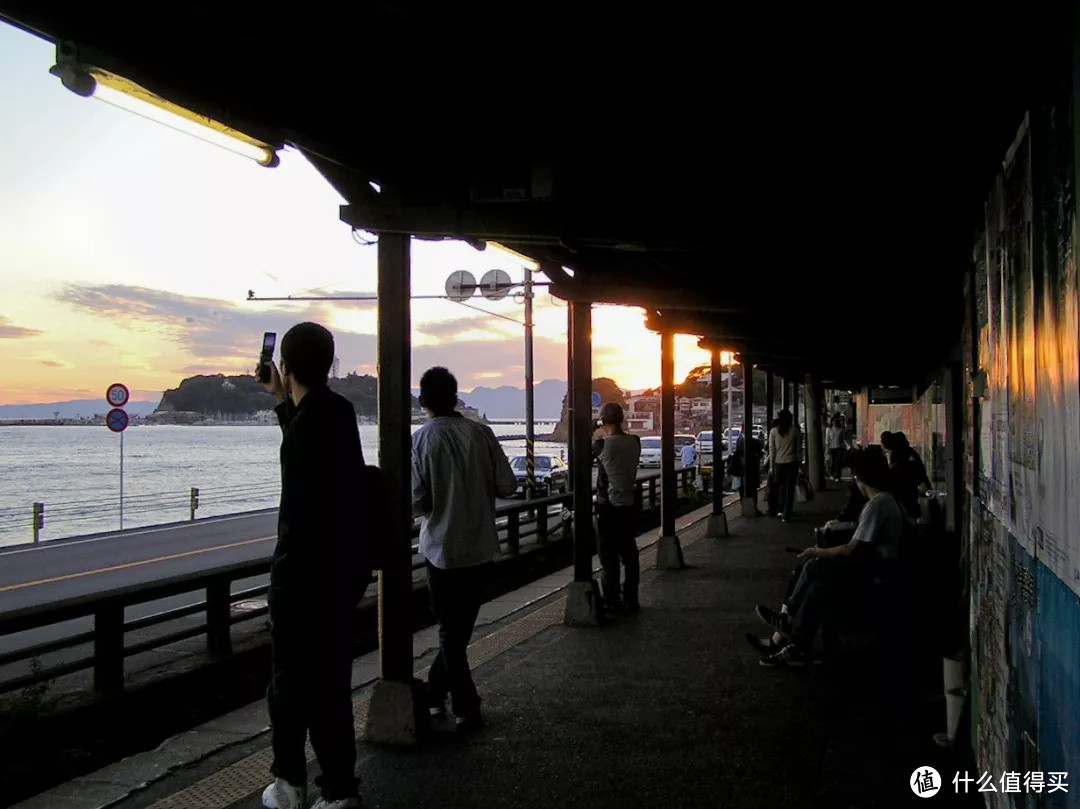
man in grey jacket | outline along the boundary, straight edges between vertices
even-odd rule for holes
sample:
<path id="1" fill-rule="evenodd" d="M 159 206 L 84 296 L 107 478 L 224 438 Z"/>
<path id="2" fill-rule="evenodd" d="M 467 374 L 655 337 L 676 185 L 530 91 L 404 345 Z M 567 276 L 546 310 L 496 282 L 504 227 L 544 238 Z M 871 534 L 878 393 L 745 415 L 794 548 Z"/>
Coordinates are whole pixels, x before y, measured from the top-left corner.
<path id="1" fill-rule="evenodd" d="M 473 682 L 466 654 L 487 583 L 500 550 L 495 521 L 495 497 L 515 494 L 517 483 L 506 456 L 489 426 L 465 419 L 457 411 L 457 381 L 446 368 L 433 367 L 421 377 L 419 402 L 429 412 L 429 421 L 412 437 L 412 513 L 421 517 L 420 552 L 425 557 L 431 605 L 439 624 L 440 647 L 430 670 L 428 682 L 429 707 L 433 716 L 443 716 L 448 694 L 459 731 L 481 728 L 480 700 Z"/>

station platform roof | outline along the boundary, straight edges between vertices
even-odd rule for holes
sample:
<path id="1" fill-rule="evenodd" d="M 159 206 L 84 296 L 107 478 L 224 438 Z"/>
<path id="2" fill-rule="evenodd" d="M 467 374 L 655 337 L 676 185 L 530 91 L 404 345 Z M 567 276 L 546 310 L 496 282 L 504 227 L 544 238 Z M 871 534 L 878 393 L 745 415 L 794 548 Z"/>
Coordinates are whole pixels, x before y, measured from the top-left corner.
<path id="1" fill-rule="evenodd" d="M 151 12 L 143 5 L 0 0 L 0 16 L 49 39 L 73 44 L 78 60 L 115 72 L 174 102 L 266 141 L 299 147 L 349 202 L 346 220 L 363 229 L 505 244 L 536 259 L 555 281 L 555 295 L 646 307 L 652 327 L 702 335 L 785 373 L 813 372 L 834 381 L 916 384 L 959 338 L 964 275 L 972 259 L 973 234 L 983 221 L 982 201 L 1027 110 L 1054 91 L 1053 76 L 1068 76 L 1072 19 L 1064 4 L 906 6 L 894 9 L 644 7 L 612 13 L 564 3 L 442 5 L 395 0 L 349 5 L 316 2 L 279 9 L 192 1 Z"/>

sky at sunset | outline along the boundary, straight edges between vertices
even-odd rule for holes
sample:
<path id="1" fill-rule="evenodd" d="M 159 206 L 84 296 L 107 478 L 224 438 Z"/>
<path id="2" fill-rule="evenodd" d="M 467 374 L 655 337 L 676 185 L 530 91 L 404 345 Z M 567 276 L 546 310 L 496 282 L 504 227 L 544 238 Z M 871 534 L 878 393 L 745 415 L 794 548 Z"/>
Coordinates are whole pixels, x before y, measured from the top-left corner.
<path id="1" fill-rule="evenodd" d="M 245 302 L 248 288 L 263 296 L 369 293 L 375 289 L 376 248 L 358 244 L 336 214 L 342 199 L 297 152 L 285 150 L 274 170 L 95 100 L 79 98 L 47 72 L 54 61 L 54 45 L 0 23 L 0 345 L 5 369 L 0 405 L 98 397 L 113 380 L 129 384 L 138 399 L 154 399 L 188 374 L 250 372 L 264 331 L 283 332 L 298 320 L 317 319 L 335 331 L 342 372 L 374 373 L 376 313 L 373 303 L 270 304 Z M 461 388 L 524 384 L 522 327 L 443 300 L 413 302 L 413 380 L 427 367 L 442 363 L 457 373 Z M 615 307 L 594 308 L 594 376 L 611 376 L 624 388 L 645 388 L 659 382 L 659 336 L 645 329 L 641 310 Z M 413 242 L 413 294 L 441 294 L 448 273 L 466 268 L 479 278 L 487 269 L 504 268 L 519 280 L 523 271 L 509 258 L 492 251 L 479 252 L 460 242 Z M 536 380 L 566 377 L 566 306 L 542 293 L 536 301 Z M 709 359 L 692 336 L 677 339 L 677 377 Z M 493 304 L 477 298 L 475 304 L 521 320 L 521 306 L 510 299 Z"/>

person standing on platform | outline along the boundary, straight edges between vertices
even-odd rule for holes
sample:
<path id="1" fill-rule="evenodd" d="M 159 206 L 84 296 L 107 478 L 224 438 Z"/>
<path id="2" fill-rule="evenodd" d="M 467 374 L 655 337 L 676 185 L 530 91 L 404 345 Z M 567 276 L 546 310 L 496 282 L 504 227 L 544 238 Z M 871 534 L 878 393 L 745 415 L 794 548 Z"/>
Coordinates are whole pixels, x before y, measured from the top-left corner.
<path id="1" fill-rule="evenodd" d="M 600 416 L 604 436 L 593 443 L 593 454 L 598 459 L 597 502 L 598 550 L 602 568 L 602 594 L 606 610 L 612 612 L 640 610 L 638 593 L 640 570 L 636 539 L 637 511 L 635 500 L 636 481 L 641 452 L 640 437 L 623 431 L 624 411 L 618 403 L 608 402 L 601 407 Z M 620 559 L 625 571 L 625 579 L 620 593 Z"/>
<path id="2" fill-rule="evenodd" d="M 444 367 L 432 367 L 421 376 L 419 402 L 429 413 L 429 421 L 412 436 L 412 514 L 421 517 L 420 550 L 425 560 L 431 606 L 439 625 L 439 650 L 430 669 L 428 680 L 429 711 L 434 718 L 445 717 L 447 695 L 451 697 L 457 730 L 466 731 L 482 728 L 481 702 L 469 669 L 467 650 L 500 547 L 495 522 L 495 497 L 509 497 L 517 491 L 517 480 L 493 431 L 487 426 L 464 418 L 457 410 L 457 379 Z"/>
<path id="3" fill-rule="evenodd" d="M 839 415 L 835 415 L 832 420 L 826 432 L 826 443 L 830 460 L 830 475 L 834 482 L 839 482 L 841 477 L 844 453 L 844 434 L 842 419 Z"/>
<path id="4" fill-rule="evenodd" d="M 769 435 L 769 456 L 770 484 L 778 487 L 778 506 L 781 519 L 786 522 L 792 515 L 798 474 L 801 445 L 799 428 L 793 423 L 793 416 L 789 410 L 785 409 L 779 413 L 777 426 L 771 429 Z"/>
<path id="5" fill-rule="evenodd" d="M 351 694 L 353 619 L 372 572 L 371 545 L 358 518 L 357 498 L 362 486 L 364 459 L 354 408 L 348 400 L 328 388 L 328 375 L 335 356 L 333 335 L 321 325 L 305 322 L 292 327 L 281 340 L 281 371 L 272 365 L 268 389 L 278 400 L 276 411 L 283 432 L 280 451 L 282 490 L 268 596 L 272 661 L 271 681 L 267 695 L 272 737 L 274 783 L 265 789 L 261 803 L 269 809 L 306 809 L 306 742 L 308 733 L 322 773 L 316 780 L 323 794 L 313 809 L 353 809 L 361 806 L 355 770 L 356 751 Z"/>

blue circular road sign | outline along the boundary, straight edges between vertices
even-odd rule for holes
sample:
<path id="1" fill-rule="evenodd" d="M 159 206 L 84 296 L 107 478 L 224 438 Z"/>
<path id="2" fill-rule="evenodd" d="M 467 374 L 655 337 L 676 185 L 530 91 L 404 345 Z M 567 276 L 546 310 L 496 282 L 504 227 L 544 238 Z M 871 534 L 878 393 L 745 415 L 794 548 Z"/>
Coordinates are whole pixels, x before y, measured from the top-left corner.
<path id="1" fill-rule="evenodd" d="M 592 407 L 600 407 L 602 400 L 602 398 L 599 392 L 593 391 L 592 394 Z"/>
<path id="2" fill-rule="evenodd" d="M 109 429 L 114 432 L 123 432 L 127 427 L 129 423 L 129 418 L 127 412 L 119 408 L 114 408 L 107 413 L 106 418 L 106 423 Z"/>

